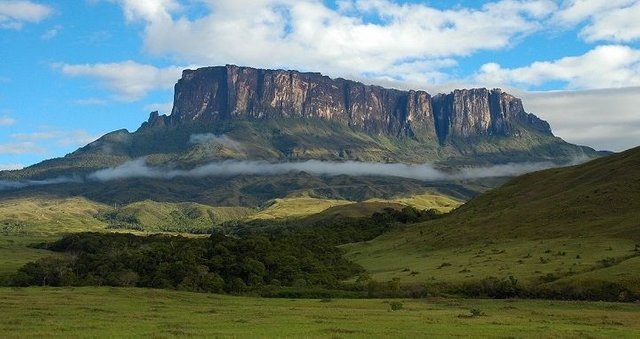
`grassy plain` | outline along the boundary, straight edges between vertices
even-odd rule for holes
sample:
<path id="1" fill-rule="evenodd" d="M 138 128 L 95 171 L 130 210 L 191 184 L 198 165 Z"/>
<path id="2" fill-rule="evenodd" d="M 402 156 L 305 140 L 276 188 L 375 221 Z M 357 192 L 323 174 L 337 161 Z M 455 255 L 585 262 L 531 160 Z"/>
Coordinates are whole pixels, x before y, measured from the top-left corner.
<path id="1" fill-rule="evenodd" d="M 512 276 L 519 279 L 520 283 L 532 285 L 547 284 L 556 284 L 566 281 L 575 282 L 581 280 L 618 282 L 636 292 L 640 292 L 640 252 L 635 251 L 635 242 L 631 240 L 593 237 L 544 239 L 540 240 L 515 239 L 496 242 L 488 241 L 471 245 L 457 247 L 435 248 L 428 245 L 427 237 L 418 232 L 409 233 L 400 238 L 395 234 L 383 235 L 373 241 L 346 245 L 347 258 L 363 266 L 376 281 L 387 281 L 396 278 L 405 283 L 457 284 L 477 281 L 491 276 L 501 278 Z M 414 242 L 412 237 L 423 238 L 425 243 Z"/>
<path id="2" fill-rule="evenodd" d="M 4 310 L 0 322 L 0 337 L 132 337 L 136 336 L 155 337 L 193 336 L 222 337 L 448 337 L 456 336 L 541 337 L 603 337 L 630 338 L 640 336 L 640 305 L 597 302 L 580 302 L 464 299 L 364 300 L 271 299 L 227 296 L 162 290 L 110 288 L 0 288 L 0 309 Z M 402 309 L 393 311 L 390 306 L 394 303 L 402 303 Z M 477 310 L 474 317 L 471 310 Z"/>
<path id="3" fill-rule="evenodd" d="M 512 275 L 522 282 L 533 284 L 553 284 L 595 281 L 619 282 L 629 290 L 640 292 L 640 200 L 640 147 L 622 153 L 599 159 L 577 166 L 553 169 L 527 174 L 514 179 L 503 186 L 477 196 L 442 219 L 416 224 L 381 236 L 369 242 L 346 246 L 349 258 L 362 265 L 379 281 L 396 277 L 406 282 L 461 282 L 480 279 L 490 276 L 501 278 Z"/>
<path id="4" fill-rule="evenodd" d="M 287 198 L 275 199 L 269 203 L 267 207 L 255 214 L 248 217 L 248 219 L 280 219 L 301 217 L 319 213 L 331 207 L 350 204 L 354 202 L 346 200 L 341 200 L 327 199 L 308 197 L 293 197 Z"/>

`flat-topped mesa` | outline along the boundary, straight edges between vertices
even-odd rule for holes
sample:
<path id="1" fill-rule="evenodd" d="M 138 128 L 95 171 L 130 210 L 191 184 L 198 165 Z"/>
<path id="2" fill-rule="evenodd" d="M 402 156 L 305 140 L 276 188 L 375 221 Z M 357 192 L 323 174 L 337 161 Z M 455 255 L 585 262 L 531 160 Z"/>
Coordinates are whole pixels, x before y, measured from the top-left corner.
<path id="1" fill-rule="evenodd" d="M 551 128 L 548 123 L 532 114 L 525 112 L 521 100 L 498 89 L 489 90 L 484 88 L 470 89 L 455 90 L 449 94 L 441 94 L 434 97 L 432 103 L 435 118 L 436 132 L 441 143 L 451 138 L 468 138 L 493 135 L 500 136 L 519 136 L 518 126 L 534 130 L 543 134 L 552 136 Z"/>
<path id="2" fill-rule="evenodd" d="M 451 138 L 469 138 L 486 135 L 517 136 L 519 126 L 552 135 L 547 123 L 524 111 L 520 100 L 497 89 L 491 90 L 483 89 L 457 90 L 450 94 L 431 97 L 426 91 L 404 91 L 373 86 L 339 78 L 335 80 L 317 73 L 304 73 L 296 71 L 258 69 L 228 65 L 183 71 L 182 77 L 175 86 L 174 106 L 171 115 L 165 119 L 154 115 L 147 125 L 165 124 L 178 125 L 187 121 L 199 121 L 207 123 L 235 119 L 316 118 L 336 121 L 371 133 L 398 136 L 412 136 L 444 142 Z"/>

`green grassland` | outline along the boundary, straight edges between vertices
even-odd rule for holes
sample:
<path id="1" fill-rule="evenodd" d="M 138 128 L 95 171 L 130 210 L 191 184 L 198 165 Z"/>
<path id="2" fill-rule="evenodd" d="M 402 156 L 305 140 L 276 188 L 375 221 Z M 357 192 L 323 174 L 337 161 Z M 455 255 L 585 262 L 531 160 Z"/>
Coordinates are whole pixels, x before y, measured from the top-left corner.
<path id="1" fill-rule="evenodd" d="M 460 200 L 443 194 L 425 193 L 408 196 L 400 196 L 388 199 L 371 199 L 361 202 L 320 198 L 316 198 L 305 196 L 276 199 L 267 204 L 266 208 L 255 214 L 249 216 L 248 220 L 259 219 L 281 219 L 305 217 L 311 221 L 331 220 L 338 217 L 357 218 L 367 217 L 386 208 L 401 209 L 406 206 L 411 206 L 421 210 L 435 209 L 441 212 L 447 212 L 463 204 Z"/>
<path id="2" fill-rule="evenodd" d="M 58 240 L 58 236 L 37 236 L 15 235 L 0 235 L 0 284 L 14 275 L 17 270 L 28 262 L 32 262 L 42 257 L 54 255 L 51 251 L 29 247 L 31 244 Z"/>
<path id="3" fill-rule="evenodd" d="M 39 197 L 6 199 L 0 200 L 0 226 L 3 234 L 19 234 L 23 233 L 38 234 L 52 234 L 89 231 L 98 231 L 106 228 L 106 223 L 96 218 L 97 213 L 108 208 L 108 206 L 80 197 L 66 198 L 60 198 L 45 196 L 37 196 Z"/>
<path id="4" fill-rule="evenodd" d="M 101 219 L 107 221 L 112 228 L 136 229 L 151 232 L 182 232 L 209 231 L 212 227 L 228 221 L 243 219 L 255 213 L 254 209 L 243 207 L 214 207 L 196 203 L 179 203 L 159 202 L 144 200 L 113 209 L 101 215 Z"/>
<path id="5" fill-rule="evenodd" d="M 309 197 L 303 197 L 295 197 L 276 199 L 267 203 L 267 206 L 259 212 L 248 217 L 249 220 L 256 219 L 277 219 L 294 218 L 316 214 L 321 212 L 331 207 L 352 204 L 353 202 L 345 200 L 326 199 Z"/>
<path id="6" fill-rule="evenodd" d="M 272 299 L 226 296 L 162 290 L 113 288 L 0 288 L 0 309 L 4 310 L 0 322 L 0 337 L 136 337 L 140 336 L 151 337 L 199 336 L 204 337 L 448 337 L 456 336 L 557 337 L 605 337 L 628 338 L 640 336 L 640 305 L 597 302 L 566 302 L 558 301 L 430 299 L 414 300 L 362 300 Z"/>
<path id="7" fill-rule="evenodd" d="M 579 166 L 554 169 L 528 174 L 517 178 L 501 187 L 476 197 L 444 218 L 415 225 L 383 235 L 373 241 L 346 246 L 349 258 L 364 266 L 376 280 L 400 279 L 406 282 L 442 282 L 447 283 L 477 280 L 490 276 L 505 277 L 512 275 L 524 283 L 532 285 L 592 284 L 602 282 L 616 282 L 633 291 L 640 292 L 640 247 L 640 198 L 640 147 L 623 153 L 595 160 Z"/>
<path id="8" fill-rule="evenodd" d="M 347 258 L 363 266 L 370 273 L 372 278 L 379 281 L 388 281 L 394 279 L 406 284 L 418 283 L 454 285 L 479 281 L 488 277 L 505 278 L 511 276 L 516 277 L 526 287 L 560 284 L 564 282 L 572 282 L 575 287 L 584 282 L 617 282 L 635 292 L 640 294 L 640 252 L 636 252 L 634 241 L 621 239 L 589 237 L 581 238 L 558 238 L 538 240 L 522 239 L 505 240 L 498 242 L 489 241 L 471 245 L 440 248 L 434 248 L 428 245 L 428 238 L 418 233 L 403 232 L 403 238 L 394 233 L 382 236 L 372 241 L 344 246 L 348 253 Z M 414 242 L 413 236 L 423 239 L 424 246 Z"/>
<path id="9" fill-rule="evenodd" d="M 407 197 L 408 196 L 400 196 L 390 199 L 370 199 L 366 201 L 382 202 L 397 203 L 414 207 L 420 210 L 436 209 L 441 212 L 448 212 L 462 205 L 463 201 L 452 197 L 441 194 L 429 193 L 418 194 Z"/>

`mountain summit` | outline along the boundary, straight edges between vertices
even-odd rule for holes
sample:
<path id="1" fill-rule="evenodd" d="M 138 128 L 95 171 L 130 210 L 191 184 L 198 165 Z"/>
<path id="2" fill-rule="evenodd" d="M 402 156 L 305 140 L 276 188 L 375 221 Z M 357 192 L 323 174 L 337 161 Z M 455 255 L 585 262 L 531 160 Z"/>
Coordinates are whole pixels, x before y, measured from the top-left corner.
<path id="1" fill-rule="evenodd" d="M 404 91 L 368 85 L 340 78 L 332 79 L 317 73 L 304 73 L 296 71 L 258 69 L 228 65 L 183 71 L 182 77 L 175 86 L 174 106 L 170 116 L 152 115 L 149 121 L 150 126 L 165 125 L 177 126 L 184 122 L 197 121 L 212 124 L 227 120 L 238 119 L 318 118 L 336 122 L 374 134 L 384 134 L 396 137 L 409 137 L 421 140 L 436 140 L 441 144 L 459 138 L 473 138 L 491 136 L 520 136 L 522 128 L 547 136 L 552 136 L 549 124 L 524 110 L 521 100 L 498 89 L 489 90 L 485 89 L 456 90 L 449 94 L 432 96 L 424 91 Z"/>
<path id="2" fill-rule="evenodd" d="M 521 100 L 498 89 L 465 89 L 433 96 L 424 91 L 405 91 L 374 86 L 339 78 L 333 79 L 318 73 L 306 73 L 288 70 L 268 70 L 228 65 L 185 70 L 176 85 L 172 113 L 167 116 L 153 112 L 137 131 L 118 130 L 107 134 L 96 141 L 62 158 L 48 160 L 22 170 L 2 173 L 0 179 L 38 179 L 87 173 L 143 157 L 149 165 L 186 169 L 221 160 L 265 160 L 271 162 L 315 160 L 421 163 L 429 162 L 441 167 L 462 165 L 468 166 L 541 161 L 565 163 L 580 157 L 598 157 L 598 153 L 591 148 L 570 144 L 554 136 L 548 123 L 525 111 Z"/>

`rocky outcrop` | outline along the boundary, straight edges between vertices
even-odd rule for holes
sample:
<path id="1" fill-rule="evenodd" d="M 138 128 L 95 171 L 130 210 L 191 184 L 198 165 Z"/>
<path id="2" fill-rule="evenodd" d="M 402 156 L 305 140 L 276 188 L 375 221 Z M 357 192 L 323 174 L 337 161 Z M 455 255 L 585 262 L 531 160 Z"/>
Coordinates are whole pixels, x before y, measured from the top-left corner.
<path id="1" fill-rule="evenodd" d="M 373 133 L 430 139 L 445 143 L 452 138 L 471 138 L 490 135 L 517 136 L 522 128 L 534 130 L 552 136 L 548 123 L 524 111 L 521 100 L 497 89 L 492 90 L 482 89 L 457 90 L 449 94 L 441 94 L 434 97 L 424 91 L 404 91 L 373 86 L 343 79 L 332 79 L 317 73 L 303 73 L 294 71 L 258 69 L 228 65 L 183 71 L 182 78 L 176 83 L 173 112 L 168 117 L 152 114 L 147 125 L 178 125 L 187 121 L 198 121 L 209 123 L 231 119 L 314 118 L 333 120 Z"/>

